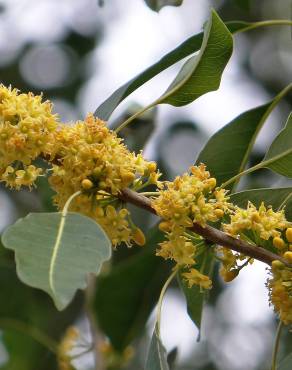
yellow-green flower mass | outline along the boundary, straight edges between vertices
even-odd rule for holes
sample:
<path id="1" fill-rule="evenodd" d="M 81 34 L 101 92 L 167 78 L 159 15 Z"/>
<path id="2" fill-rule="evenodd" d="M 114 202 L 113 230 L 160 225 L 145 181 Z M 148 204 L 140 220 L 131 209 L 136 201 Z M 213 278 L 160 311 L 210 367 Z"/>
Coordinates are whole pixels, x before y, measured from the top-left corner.
<path id="1" fill-rule="evenodd" d="M 258 240 L 271 241 L 276 253 L 291 263 L 292 259 L 292 232 L 291 223 L 286 220 L 284 210 L 275 211 L 262 203 L 258 208 L 249 202 L 246 209 L 231 204 L 226 190 L 216 186 L 216 181 L 203 164 L 191 167 L 188 172 L 176 177 L 173 181 L 160 182 L 156 163 L 147 161 L 142 153 L 136 154 L 130 151 L 116 133 L 108 128 L 106 123 L 90 114 L 84 120 L 73 123 L 62 123 L 52 111 L 52 104 L 30 93 L 19 93 L 17 90 L 0 85 L 0 181 L 10 188 L 18 190 L 22 187 L 33 188 L 39 176 L 47 176 L 50 186 L 55 192 L 54 201 L 57 207 L 61 210 L 72 195 L 79 192 L 70 205 L 70 210 L 84 214 L 96 220 L 104 229 L 115 247 L 123 243 L 130 246 L 134 243 L 141 246 L 146 242 L 143 231 L 136 226 L 125 204 L 120 197 L 124 189 L 129 188 L 138 192 L 149 185 L 156 186 L 156 192 L 151 192 L 151 207 L 161 219 L 159 227 L 165 233 L 165 240 L 160 244 L 157 255 L 174 261 L 178 268 L 183 270 L 182 275 L 189 287 L 197 284 L 202 289 L 210 289 L 212 284 L 211 279 L 196 268 L 196 260 L 203 248 L 209 248 L 204 239 L 191 228 L 195 223 L 204 228 L 211 223 L 234 238 L 246 240 L 247 234 L 252 232 Z M 271 270 L 271 277 L 268 281 L 271 301 L 284 324 L 292 324 L 292 271 L 280 261 L 274 261 Z M 221 263 L 220 273 L 226 282 L 232 281 L 243 267 L 254 261 L 249 257 L 232 251 L 224 245 L 219 245 L 212 249 Z M 41 167 L 41 160 L 45 165 Z"/>

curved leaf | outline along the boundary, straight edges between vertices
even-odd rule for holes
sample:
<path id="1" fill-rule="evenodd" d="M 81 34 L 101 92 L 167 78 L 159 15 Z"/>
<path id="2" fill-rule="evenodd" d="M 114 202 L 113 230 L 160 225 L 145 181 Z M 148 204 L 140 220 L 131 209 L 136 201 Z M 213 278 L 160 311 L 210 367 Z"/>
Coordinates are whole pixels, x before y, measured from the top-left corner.
<path id="1" fill-rule="evenodd" d="M 182 4 L 183 0 L 144 0 L 148 7 L 157 12 L 161 10 L 164 6 L 179 6 Z"/>
<path id="2" fill-rule="evenodd" d="M 272 100 L 266 104 L 252 109 L 241 114 L 213 135 L 209 140 L 199 155 L 196 164 L 202 163 L 206 164 L 208 169 L 217 180 L 218 185 L 220 185 L 244 170 L 255 141 L 261 129 L 271 112 L 277 105 L 282 98 L 291 90 L 292 86 L 290 85 L 284 89 Z M 232 191 L 236 186 L 236 181 L 234 185 L 229 187 Z"/>
<path id="3" fill-rule="evenodd" d="M 212 91 L 217 90 L 220 84 L 222 74 L 231 56 L 233 48 L 233 38 L 226 26 L 214 10 L 212 10 L 210 18 L 205 29 L 202 45 L 199 54 L 188 59 L 175 79 L 161 97 L 156 100 L 155 104 L 167 103 L 176 106 L 182 106 L 190 103 L 205 93 Z"/>
<path id="4" fill-rule="evenodd" d="M 279 174 L 287 177 L 292 178 L 292 144 L 291 140 L 292 134 L 292 112 L 288 118 L 287 122 L 283 130 L 280 132 L 271 145 L 266 154 L 263 161 L 259 164 L 261 168 L 264 167 L 268 168 Z"/>
<path id="5" fill-rule="evenodd" d="M 203 38 L 203 33 L 199 33 L 191 37 L 163 57 L 157 62 L 120 87 L 103 102 L 95 111 L 95 115 L 101 119 L 108 120 L 112 113 L 121 102 L 133 92 L 157 75 L 166 69 L 188 56 L 196 52 L 200 49 Z M 235 21 L 226 23 L 226 26 L 231 33 L 238 32 L 245 29 L 253 23 Z"/>
<path id="6" fill-rule="evenodd" d="M 231 195 L 231 201 L 237 205 L 241 207 L 246 207 L 248 202 L 250 201 L 257 207 L 263 202 L 268 206 L 272 206 L 275 210 L 285 205 L 285 213 L 288 220 L 292 220 L 292 187 L 288 187 L 286 188 L 268 188 L 252 189 L 235 193 Z"/>
<path id="7" fill-rule="evenodd" d="M 169 366 L 167 360 L 167 354 L 165 349 L 159 337 L 159 336 L 156 325 L 152 336 L 152 337 L 148 354 L 146 362 L 145 370 L 169 370 Z"/>
<path id="8" fill-rule="evenodd" d="M 291 353 L 282 360 L 277 368 L 277 370 L 291 370 L 292 366 L 292 353 Z"/>
<path id="9" fill-rule="evenodd" d="M 75 213 L 68 213 L 65 218 L 61 213 L 31 213 L 5 230 L 2 236 L 2 242 L 5 247 L 15 251 L 17 274 L 22 281 L 30 286 L 44 290 L 52 297 L 57 308 L 61 311 L 70 303 L 77 289 L 87 287 L 86 277 L 90 273 L 98 274 L 103 262 L 111 257 L 111 244 L 105 233 L 98 224 L 88 217 Z"/>
<path id="10" fill-rule="evenodd" d="M 121 351 L 137 336 L 142 333 L 148 318 L 159 298 L 160 292 L 171 269 L 171 265 L 155 255 L 155 251 L 159 242 L 163 240 L 164 236 L 160 230 L 156 228 L 149 232 L 146 238 L 147 242 L 144 250 L 122 262 L 110 271 L 108 275 L 100 276 L 97 280 L 97 289 L 95 297 L 95 312 L 100 326 L 103 331 L 109 338 L 115 349 Z M 123 307 L 123 310 L 117 309 L 117 307 Z"/>

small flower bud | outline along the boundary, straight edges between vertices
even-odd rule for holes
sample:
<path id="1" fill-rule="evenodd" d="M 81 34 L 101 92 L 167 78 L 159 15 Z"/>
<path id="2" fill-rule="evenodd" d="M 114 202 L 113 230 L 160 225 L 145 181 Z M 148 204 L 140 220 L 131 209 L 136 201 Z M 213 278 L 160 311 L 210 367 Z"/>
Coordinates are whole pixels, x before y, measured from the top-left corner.
<path id="1" fill-rule="evenodd" d="M 279 260 L 276 260 L 272 261 L 272 269 L 276 270 L 284 268 L 285 265 L 280 261 Z"/>
<path id="2" fill-rule="evenodd" d="M 226 282 L 230 282 L 235 279 L 238 275 L 239 274 L 239 270 L 235 269 L 228 271 L 225 272 L 223 276 L 223 280 Z"/>
<path id="3" fill-rule="evenodd" d="M 224 211 L 220 209 L 215 209 L 214 212 L 215 216 L 220 219 L 221 218 L 224 216 Z"/>
<path id="4" fill-rule="evenodd" d="M 154 162 L 150 162 L 148 165 L 148 169 L 150 173 L 155 172 L 157 168 L 157 164 Z"/>
<path id="5" fill-rule="evenodd" d="M 169 227 L 169 223 L 165 221 L 161 222 L 159 225 L 159 229 L 164 232 L 168 232 L 170 228 Z"/>
<path id="6" fill-rule="evenodd" d="M 290 263 L 292 263 L 292 252 L 290 251 L 288 251 L 284 253 L 283 257 Z"/>
<path id="7" fill-rule="evenodd" d="M 93 186 L 93 185 L 92 181 L 88 179 L 84 179 L 83 181 L 82 179 L 81 185 L 84 190 L 88 190 L 92 188 Z"/>
<path id="8" fill-rule="evenodd" d="M 284 249 L 286 245 L 285 244 L 284 240 L 279 237 L 274 237 L 273 240 L 273 244 L 276 248 L 282 250 L 280 249 Z"/>
<path id="9" fill-rule="evenodd" d="M 288 242 L 292 243 L 292 228 L 287 228 L 286 233 L 286 237 L 288 241 Z"/>
<path id="10" fill-rule="evenodd" d="M 132 237 L 134 241 L 137 245 L 141 246 L 145 245 L 146 239 L 144 234 L 140 228 L 136 228 L 133 230 Z"/>

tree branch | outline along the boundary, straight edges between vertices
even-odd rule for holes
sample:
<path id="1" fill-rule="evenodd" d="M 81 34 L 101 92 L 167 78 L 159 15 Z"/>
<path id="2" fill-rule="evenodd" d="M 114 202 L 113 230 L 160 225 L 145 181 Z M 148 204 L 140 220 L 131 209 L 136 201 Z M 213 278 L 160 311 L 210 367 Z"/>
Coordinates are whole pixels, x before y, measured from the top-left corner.
<path id="1" fill-rule="evenodd" d="M 285 264 L 285 265 L 290 266 L 284 258 L 269 251 L 260 246 L 255 246 L 251 244 L 240 239 L 237 239 L 209 225 L 207 225 L 204 227 L 197 223 L 194 223 L 192 229 L 193 231 L 207 240 L 230 249 L 248 256 L 270 265 L 273 260 L 279 260 Z M 136 192 L 129 189 L 125 189 L 120 193 L 119 198 L 124 202 L 130 203 L 138 207 L 146 210 L 151 213 L 156 215 L 156 211 L 151 207 L 151 201 L 146 197 Z"/>

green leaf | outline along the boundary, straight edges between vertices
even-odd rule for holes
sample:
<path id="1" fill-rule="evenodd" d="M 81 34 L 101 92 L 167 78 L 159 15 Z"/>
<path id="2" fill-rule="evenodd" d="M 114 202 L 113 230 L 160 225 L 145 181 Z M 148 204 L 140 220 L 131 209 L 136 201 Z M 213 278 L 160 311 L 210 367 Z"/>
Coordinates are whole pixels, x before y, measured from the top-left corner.
<path id="1" fill-rule="evenodd" d="M 157 12 L 161 10 L 164 6 L 179 6 L 182 4 L 183 0 L 144 0 L 148 7 Z"/>
<path id="2" fill-rule="evenodd" d="M 145 370 L 169 370 L 169 368 L 167 360 L 167 354 L 165 349 L 159 337 L 158 330 L 157 332 L 157 327 L 155 327 L 152 337 L 148 354 L 146 362 Z"/>
<path id="3" fill-rule="evenodd" d="M 207 168 L 216 179 L 218 185 L 220 185 L 243 170 L 246 164 L 248 157 L 258 134 L 266 119 L 273 101 L 272 102 L 250 110 L 241 114 L 213 135 L 209 140 L 199 155 L 196 161 L 197 164 L 202 163 L 206 164 Z"/>
<path id="4" fill-rule="evenodd" d="M 182 276 L 182 271 L 179 272 L 178 279 L 179 283 L 182 290 L 185 296 L 187 304 L 187 311 L 189 316 L 194 323 L 197 327 L 199 331 L 198 341 L 200 337 L 200 333 L 202 318 L 203 309 L 206 297 L 206 291 L 202 291 L 198 285 L 194 285 L 190 288 L 185 280 Z M 197 258 L 197 262 L 194 268 L 198 269 L 202 273 L 212 278 L 213 273 L 214 261 L 212 254 L 207 249 L 204 254 Z M 202 272 L 201 270 L 202 264 L 204 266 Z"/>
<path id="5" fill-rule="evenodd" d="M 1 295 L 0 316 L 0 328 L 4 344 L 9 355 L 8 362 L 0 366 L 1 370 L 29 370 L 36 369 L 47 370 L 56 369 L 57 365 L 55 355 L 33 338 L 30 334 L 18 329 L 18 327 L 25 326 L 40 330 L 58 343 L 66 328 L 74 322 L 80 315 L 83 305 L 82 297 L 79 294 L 65 311 L 60 312 L 56 310 L 50 297 L 40 290 L 34 289 L 23 284 L 18 278 L 16 274 L 14 261 L 12 253 L 0 246 L 0 289 Z M 10 322 L 18 323 L 11 326 Z"/>
<path id="6" fill-rule="evenodd" d="M 278 135 L 273 142 L 267 152 L 264 159 L 260 164 L 261 168 L 264 167 L 268 168 L 279 174 L 287 177 L 292 178 L 292 144 L 291 140 L 292 134 L 292 112 L 288 118 L 287 122 L 284 128 Z"/>
<path id="7" fill-rule="evenodd" d="M 277 368 L 277 370 L 291 370 L 292 366 L 292 353 L 291 353 L 282 360 Z"/>
<path id="8" fill-rule="evenodd" d="M 257 207 L 263 202 L 268 206 L 272 206 L 274 210 L 276 210 L 286 204 L 285 210 L 286 218 L 292 222 L 292 187 L 288 187 L 286 188 L 268 188 L 252 189 L 235 193 L 231 195 L 231 201 L 235 204 L 243 208 L 247 206 L 248 201 L 252 202 Z"/>
<path id="9" fill-rule="evenodd" d="M 283 97 L 290 91 L 292 86 L 290 85 L 284 89 L 272 100 L 266 104 L 252 109 L 241 114 L 213 135 L 207 143 L 199 155 L 196 164 L 204 163 L 213 176 L 217 179 L 217 184 L 220 185 L 244 170 L 255 141 L 263 125 L 271 112 Z M 225 186 L 233 191 L 237 185 L 235 181 L 233 186 Z"/>
<path id="10" fill-rule="evenodd" d="M 115 349 L 121 351 L 137 336 L 142 333 L 148 318 L 158 300 L 162 288 L 171 270 L 171 265 L 159 257 L 155 256 L 155 251 L 159 242 L 165 239 L 163 235 L 156 227 L 146 235 L 147 242 L 140 253 L 127 259 L 116 266 L 110 271 L 108 275 L 98 277 L 97 282 L 97 289 L 95 299 L 95 310 L 100 327 L 110 340 Z"/>
<path id="11" fill-rule="evenodd" d="M 120 87 L 103 102 L 95 111 L 95 115 L 101 119 L 108 120 L 112 113 L 121 102 L 133 92 L 157 75 L 161 72 L 188 56 L 198 51 L 201 46 L 203 38 L 203 33 L 199 33 L 191 37 L 163 57 L 157 62 Z M 240 32 L 241 30 L 248 29 L 253 23 L 235 21 L 233 22 L 228 22 L 226 25 L 231 33 Z"/>
<path id="12" fill-rule="evenodd" d="M 219 89 L 222 74 L 231 56 L 233 48 L 233 38 L 226 26 L 214 10 L 212 10 L 210 18 L 205 28 L 204 36 L 201 48 L 199 54 L 188 59 L 175 79 L 171 84 L 166 91 L 154 104 L 160 104 L 165 103 L 177 106 L 182 106 L 190 103 L 205 93 Z"/>
<path id="13" fill-rule="evenodd" d="M 84 289 L 87 285 L 86 280 L 88 274 L 93 273 L 97 275 L 103 262 L 111 257 L 111 244 L 105 233 L 98 224 L 88 217 L 75 213 L 68 213 L 66 217 L 59 213 L 32 213 L 20 220 L 5 230 L 2 236 L 2 242 L 5 247 L 15 251 L 17 273 L 21 281 L 33 287 L 42 289 L 52 297 L 57 308 L 61 311 L 69 304 L 78 288 Z"/>

